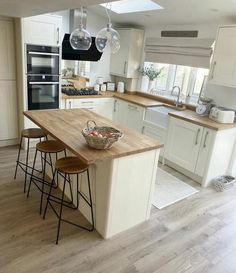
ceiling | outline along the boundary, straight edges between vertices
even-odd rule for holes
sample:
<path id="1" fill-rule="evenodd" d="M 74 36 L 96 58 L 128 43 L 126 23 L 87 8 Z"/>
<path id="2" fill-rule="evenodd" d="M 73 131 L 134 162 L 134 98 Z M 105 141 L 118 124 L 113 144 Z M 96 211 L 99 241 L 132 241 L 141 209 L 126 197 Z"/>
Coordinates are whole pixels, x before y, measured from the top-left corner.
<path id="1" fill-rule="evenodd" d="M 144 26 L 159 24 L 194 24 L 220 22 L 236 22 L 236 0 L 160 0 L 153 0 L 163 7 L 165 9 L 155 11 L 124 14 L 116 14 L 111 11 L 112 21 L 118 24 L 126 24 Z M 99 4 L 104 2 L 106 0 L 39 0 L 41 1 L 33 0 L 0 0 L 0 15 L 14 17 L 25 17 L 40 14 L 80 7 L 81 5 L 85 6 L 89 6 L 89 10 L 106 17 L 104 8 L 98 5 Z"/>
<path id="2" fill-rule="evenodd" d="M 123 14 L 119 14 L 111 13 L 113 22 L 121 24 L 125 24 L 145 26 L 160 24 L 195 24 L 219 22 L 236 22 L 236 0 L 153 0 L 165 9 L 161 10 L 146 12 Z M 96 6 L 89 7 L 90 10 L 101 15 L 105 14 L 104 8 L 98 5 Z"/>
<path id="3" fill-rule="evenodd" d="M 73 8 L 77 8 L 81 6 L 81 5 L 86 6 L 94 5 L 99 4 L 104 2 L 104 0 L 0 0 L 0 15 L 4 16 L 15 17 L 25 17 L 30 16 L 57 11 L 65 10 Z M 108 0 L 111 1 L 115 1 L 113 0 Z"/>

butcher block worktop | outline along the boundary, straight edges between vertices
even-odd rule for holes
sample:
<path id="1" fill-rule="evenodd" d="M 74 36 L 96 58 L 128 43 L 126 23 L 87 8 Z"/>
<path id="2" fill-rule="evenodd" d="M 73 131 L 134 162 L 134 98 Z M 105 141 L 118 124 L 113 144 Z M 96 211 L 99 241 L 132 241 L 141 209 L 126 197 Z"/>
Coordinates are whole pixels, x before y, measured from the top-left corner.
<path id="1" fill-rule="evenodd" d="M 236 128 L 236 123 L 230 124 L 226 124 L 218 123 L 212 120 L 207 117 L 201 116 L 197 114 L 196 113 L 196 112 L 189 110 L 184 110 L 186 111 L 181 111 L 173 112 L 169 113 L 170 116 L 184 120 L 202 126 L 206 127 L 210 129 L 217 130 L 223 130 L 227 129 Z"/>
<path id="2" fill-rule="evenodd" d="M 159 142 L 128 128 L 122 126 L 108 119 L 102 117 L 92 112 L 85 109 L 70 109 L 66 110 L 47 110 L 27 111 L 23 114 L 40 127 L 47 133 L 64 144 L 68 149 L 87 164 L 89 164 L 97 162 L 121 157 L 161 148 L 163 145 Z M 117 142 L 108 150 L 96 150 L 89 147 L 87 145 L 84 138 L 81 133 L 81 130 L 85 127 L 88 120 L 95 120 L 98 126 L 109 126 L 114 127 L 120 130 L 124 133 L 124 137 Z"/>
<path id="3" fill-rule="evenodd" d="M 70 96 L 63 94 L 61 98 L 67 100 L 67 99 L 71 99 L 98 98 L 107 98 L 112 97 L 125 100 L 126 101 L 145 107 L 155 106 L 163 104 L 163 103 L 156 100 L 136 95 L 121 93 L 120 93 L 108 91 L 104 92 L 99 92 L 102 94 L 100 95 L 93 95 L 75 96 Z"/>

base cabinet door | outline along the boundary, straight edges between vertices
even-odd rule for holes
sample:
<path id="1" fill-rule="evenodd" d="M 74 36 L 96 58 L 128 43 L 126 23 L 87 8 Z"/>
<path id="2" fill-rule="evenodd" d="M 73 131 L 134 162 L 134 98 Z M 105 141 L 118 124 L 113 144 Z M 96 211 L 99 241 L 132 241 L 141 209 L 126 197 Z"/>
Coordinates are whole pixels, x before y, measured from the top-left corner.
<path id="1" fill-rule="evenodd" d="M 125 125 L 125 118 L 126 106 L 126 102 L 123 101 L 118 99 L 115 99 L 114 103 L 114 107 L 113 120 L 118 123 L 122 123 L 120 124 Z"/>
<path id="2" fill-rule="evenodd" d="M 144 114 L 144 108 L 140 106 L 134 104 L 128 103 L 126 103 L 126 109 L 125 114 L 126 116 L 125 120 L 125 124 L 126 126 L 135 130 L 141 133 L 142 131 L 142 126 Z"/>
<path id="3" fill-rule="evenodd" d="M 96 113 L 97 113 L 102 116 L 111 120 L 113 119 L 114 102 L 114 99 L 112 98 L 101 98 L 103 99 L 99 99 L 99 105 L 97 105 L 96 109 Z"/>
<path id="4" fill-rule="evenodd" d="M 0 119 L 0 140 L 9 140 L 18 138 L 18 129 L 17 108 L 17 101 L 16 86 L 16 82 L 14 81 L 0 81 L 0 114 L 1 112 Z"/>
<path id="5" fill-rule="evenodd" d="M 165 153 L 165 158 L 191 172 L 194 172 L 198 157 L 203 131 L 203 127 L 178 119 L 172 118 L 170 118 L 169 128 L 166 146 Z"/>
<path id="6" fill-rule="evenodd" d="M 160 143 L 165 145 L 166 137 L 166 135 L 165 130 L 160 129 L 155 126 L 150 125 L 145 123 L 143 126 L 142 131 L 143 134 L 159 141 Z M 160 156 L 163 156 L 164 152 L 164 148 L 162 148 L 160 152 Z"/>
<path id="7" fill-rule="evenodd" d="M 196 174 L 201 177 L 203 177 L 205 173 L 206 168 L 209 161 L 209 156 L 210 158 L 212 148 L 214 144 L 215 131 L 212 130 L 207 128 L 204 128 L 203 133 L 199 154 L 195 170 L 195 174 Z"/>

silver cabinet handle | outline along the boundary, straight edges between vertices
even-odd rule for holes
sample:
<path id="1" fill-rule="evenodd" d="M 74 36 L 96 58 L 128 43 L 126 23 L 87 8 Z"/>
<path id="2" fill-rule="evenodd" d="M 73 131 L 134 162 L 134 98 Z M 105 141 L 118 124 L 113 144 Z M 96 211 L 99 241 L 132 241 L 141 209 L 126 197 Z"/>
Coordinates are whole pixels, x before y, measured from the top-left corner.
<path id="1" fill-rule="evenodd" d="M 198 129 L 196 137 L 195 145 L 198 145 L 198 140 L 200 132 L 200 129 Z"/>
<path id="2" fill-rule="evenodd" d="M 114 111 L 115 113 L 117 109 L 116 108 L 117 104 L 117 100 L 115 100 L 114 105 Z"/>
<path id="3" fill-rule="evenodd" d="M 61 54 L 57 53 L 53 53 L 41 52 L 30 51 L 27 53 L 33 55 L 48 56 L 58 56 Z"/>
<path id="4" fill-rule="evenodd" d="M 127 70 L 127 61 L 125 61 L 124 66 L 124 76 L 126 74 Z"/>
<path id="5" fill-rule="evenodd" d="M 59 33 L 60 30 L 58 26 L 57 31 L 57 44 L 61 43 L 60 42 L 60 31 Z"/>
<path id="6" fill-rule="evenodd" d="M 212 68 L 211 76 L 210 79 L 212 80 L 214 78 L 214 74 L 216 65 L 216 61 L 214 61 Z"/>
<path id="7" fill-rule="evenodd" d="M 145 126 L 142 126 L 142 132 L 141 130 L 142 134 L 144 134 Z"/>
<path id="8" fill-rule="evenodd" d="M 72 108 L 72 104 L 70 100 L 69 102 L 69 108 L 71 109 Z"/>
<path id="9" fill-rule="evenodd" d="M 29 82 L 30 85 L 35 85 L 33 84 L 42 85 L 59 85 L 59 82 Z"/>
<path id="10" fill-rule="evenodd" d="M 128 104 L 128 108 L 130 108 L 132 110 L 138 110 L 138 107 Z"/>
<path id="11" fill-rule="evenodd" d="M 92 103 L 93 105 L 94 101 L 83 101 L 80 103 L 85 104 Z"/>
<path id="12" fill-rule="evenodd" d="M 206 142 L 207 143 L 208 134 L 209 136 L 209 131 L 207 131 L 205 135 L 204 144 L 203 143 L 203 148 L 206 148 L 207 146 Z"/>

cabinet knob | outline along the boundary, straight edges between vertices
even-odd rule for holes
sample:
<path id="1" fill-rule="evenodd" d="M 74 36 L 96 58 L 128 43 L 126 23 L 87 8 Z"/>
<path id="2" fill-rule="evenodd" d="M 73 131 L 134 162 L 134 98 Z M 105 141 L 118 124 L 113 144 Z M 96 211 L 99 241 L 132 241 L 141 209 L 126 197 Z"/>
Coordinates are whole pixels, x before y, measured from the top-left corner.
<path id="1" fill-rule="evenodd" d="M 125 61 L 124 66 L 124 75 L 126 75 L 127 71 L 127 61 Z"/>

